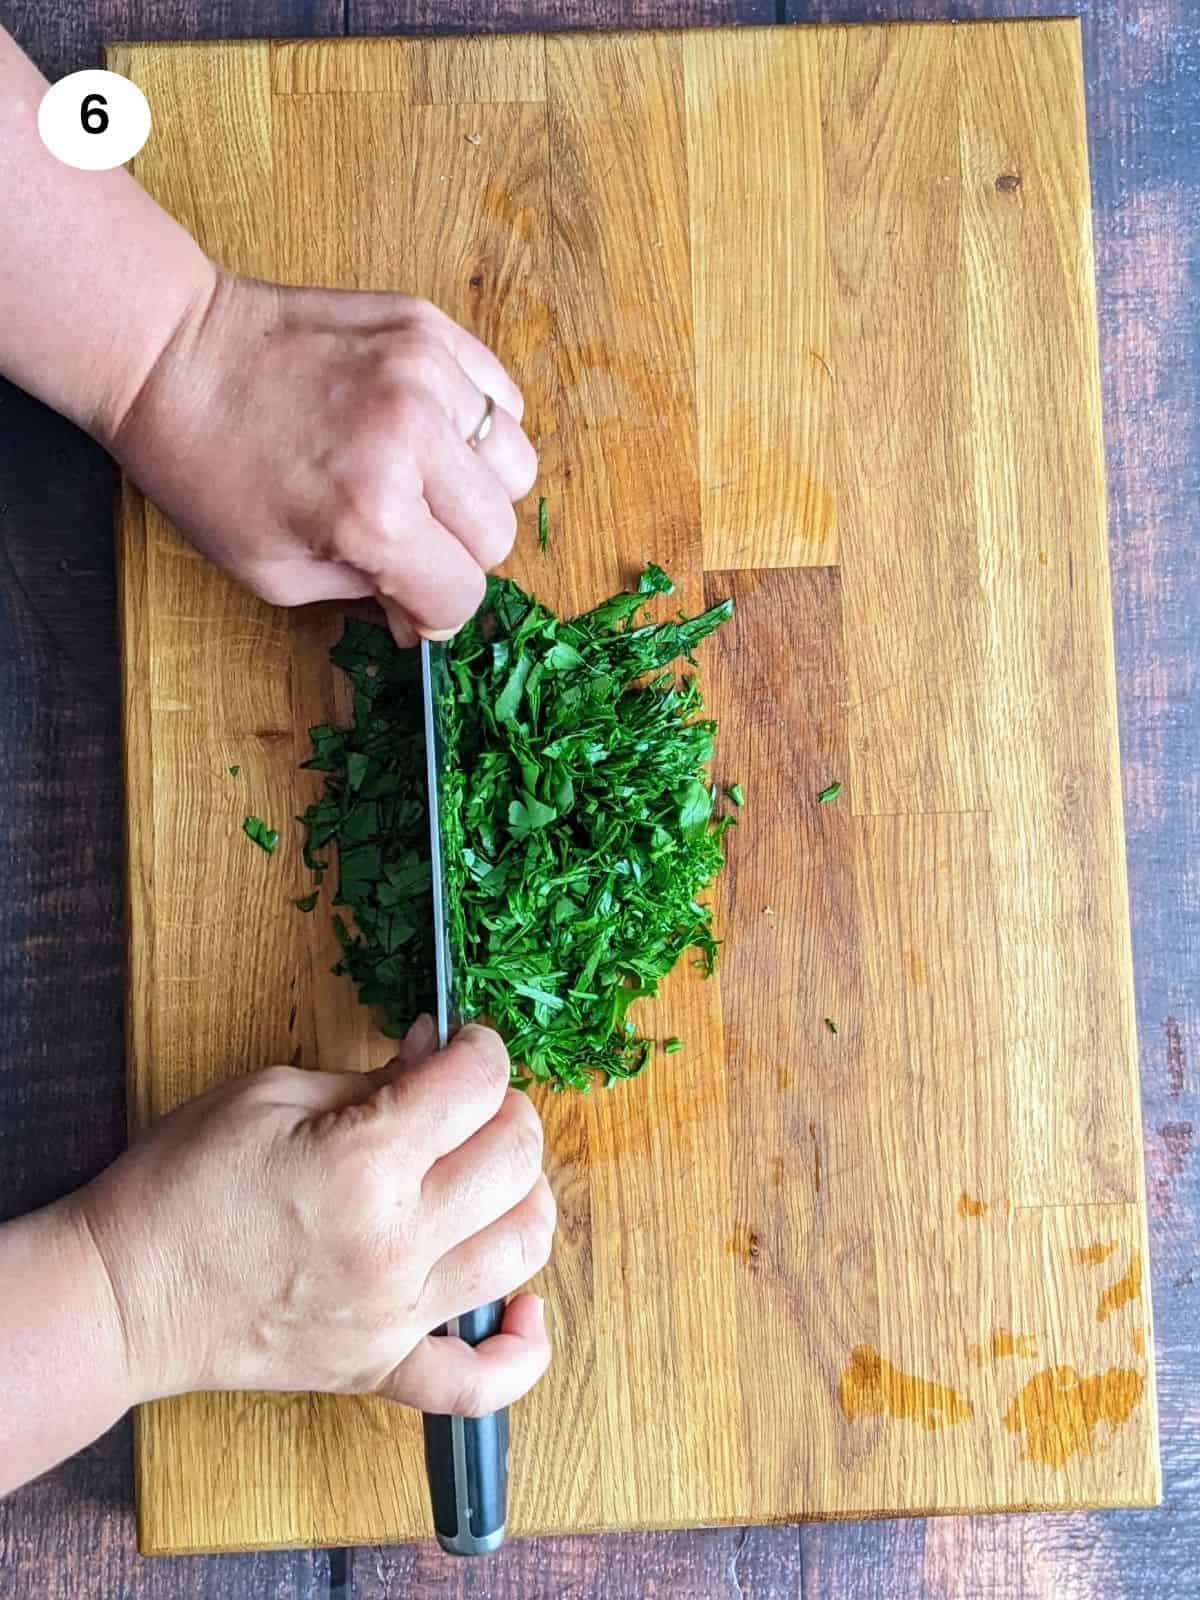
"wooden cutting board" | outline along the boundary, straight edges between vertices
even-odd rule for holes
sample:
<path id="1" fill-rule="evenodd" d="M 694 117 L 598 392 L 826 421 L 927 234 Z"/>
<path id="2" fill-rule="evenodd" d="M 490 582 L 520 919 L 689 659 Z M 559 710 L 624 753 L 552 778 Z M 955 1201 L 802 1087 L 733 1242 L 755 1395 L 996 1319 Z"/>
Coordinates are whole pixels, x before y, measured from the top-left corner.
<path id="1" fill-rule="evenodd" d="M 256 275 L 425 293 L 493 343 L 524 384 L 554 530 L 548 556 L 537 553 L 531 500 L 513 572 L 557 606 L 584 607 L 653 557 L 673 572 L 687 605 L 733 594 L 738 618 L 707 650 L 702 673 L 722 726 L 718 770 L 748 793 L 717 902 L 728 946 L 717 981 L 679 975 L 646 1025 L 687 1049 L 613 1093 L 541 1098 L 562 1231 L 545 1281 L 557 1351 L 553 1373 L 516 1414 L 510 1529 L 520 1533 L 993 1508 L 1148 1505 L 1160 1494 L 1114 686 L 1084 109 L 1074 22 L 627 35 L 114 47 L 108 62 L 143 85 L 155 122 L 136 174 L 228 266 Z M 293 911 L 305 882 L 295 844 L 267 859 L 239 833 L 247 811 L 284 826 L 309 796 L 305 731 L 340 705 L 327 651 L 339 610 L 271 611 L 207 566 L 128 488 L 121 509 L 131 935 L 130 1099 L 136 1127 L 228 1072 L 282 1060 L 360 1069 L 387 1053 L 341 979 L 327 919 Z M 413 1539 L 429 1529 L 417 1418 L 368 1399 L 206 1394 L 144 1408 L 137 1427 L 140 1540 L 146 1552 Z"/>

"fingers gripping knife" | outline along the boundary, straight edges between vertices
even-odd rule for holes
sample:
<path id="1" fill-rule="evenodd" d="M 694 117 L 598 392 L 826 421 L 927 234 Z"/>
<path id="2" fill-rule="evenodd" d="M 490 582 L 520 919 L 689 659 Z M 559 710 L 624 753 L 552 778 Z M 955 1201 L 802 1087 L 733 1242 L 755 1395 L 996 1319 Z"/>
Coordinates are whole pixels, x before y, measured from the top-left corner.
<path id="1" fill-rule="evenodd" d="M 508 1463 L 508 1412 L 504 1410 L 478 1419 L 426 1414 L 423 1419 L 426 1463 L 436 1536 L 443 1549 L 457 1555 L 480 1555 L 499 1549 L 505 1535 Z M 426 741 L 434 926 L 437 1030 L 439 1048 L 445 1048 L 456 1021 L 440 815 L 445 746 L 439 708 L 450 688 L 445 646 L 422 639 L 420 646 Z M 499 1331 L 505 1302 L 496 1301 L 453 1319 L 441 1331 L 475 1345 Z"/>

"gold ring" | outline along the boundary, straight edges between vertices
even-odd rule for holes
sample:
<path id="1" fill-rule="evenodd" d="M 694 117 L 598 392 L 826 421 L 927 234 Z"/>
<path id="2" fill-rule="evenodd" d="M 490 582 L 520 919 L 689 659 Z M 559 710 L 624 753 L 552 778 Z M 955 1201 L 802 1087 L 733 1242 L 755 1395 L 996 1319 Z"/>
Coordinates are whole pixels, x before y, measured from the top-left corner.
<path id="1" fill-rule="evenodd" d="M 482 417 L 478 425 L 468 436 L 466 442 L 469 447 L 475 448 L 487 438 L 492 428 L 495 411 L 495 400 L 489 395 L 485 395 L 486 406 Z"/>

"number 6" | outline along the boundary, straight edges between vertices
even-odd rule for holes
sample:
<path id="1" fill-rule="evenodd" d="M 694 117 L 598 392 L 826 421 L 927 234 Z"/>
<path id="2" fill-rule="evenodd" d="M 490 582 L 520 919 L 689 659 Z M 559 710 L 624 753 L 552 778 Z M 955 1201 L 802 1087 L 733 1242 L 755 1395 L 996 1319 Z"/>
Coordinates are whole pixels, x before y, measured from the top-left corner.
<path id="1" fill-rule="evenodd" d="M 82 102 L 80 112 L 80 121 L 85 132 L 96 135 L 105 133 L 109 126 L 109 116 L 106 108 L 108 103 L 103 94 L 93 93 L 85 96 Z"/>
<path id="2" fill-rule="evenodd" d="M 37 111 L 37 129 L 48 151 L 58 160 L 80 171 L 107 171 L 129 162 L 141 150 L 151 131 L 151 111 L 143 91 L 128 77 L 101 69 L 85 69 L 62 78 L 45 91 Z"/>

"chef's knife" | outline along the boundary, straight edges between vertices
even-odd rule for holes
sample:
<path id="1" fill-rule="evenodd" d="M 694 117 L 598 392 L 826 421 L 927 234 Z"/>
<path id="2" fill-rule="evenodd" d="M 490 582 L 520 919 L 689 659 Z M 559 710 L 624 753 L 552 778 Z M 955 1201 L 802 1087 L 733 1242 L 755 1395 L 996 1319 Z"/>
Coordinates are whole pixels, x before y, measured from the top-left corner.
<path id="1" fill-rule="evenodd" d="M 504 1410 L 478 1419 L 427 1414 L 423 1417 L 426 1461 L 435 1531 L 440 1546 L 454 1555 L 480 1555 L 499 1549 L 505 1538 L 508 1461 L 508 1412 Z M 450 691 L 450 678 L 445 645 L 422 640 L 420 647 L 425 724 L 435 952 L 436 1016 L 439 1048 L 445 1048 L 458 1020 L 454 999 L 454 973 L 446 892 L 441 821 L 442 781 L 447 749 L 442 711 Z M 455 1336 L 474 1346 L 499 1331 L 505 1302 L 497 1301 L 450 1320 L 440 1332 Z"/>

